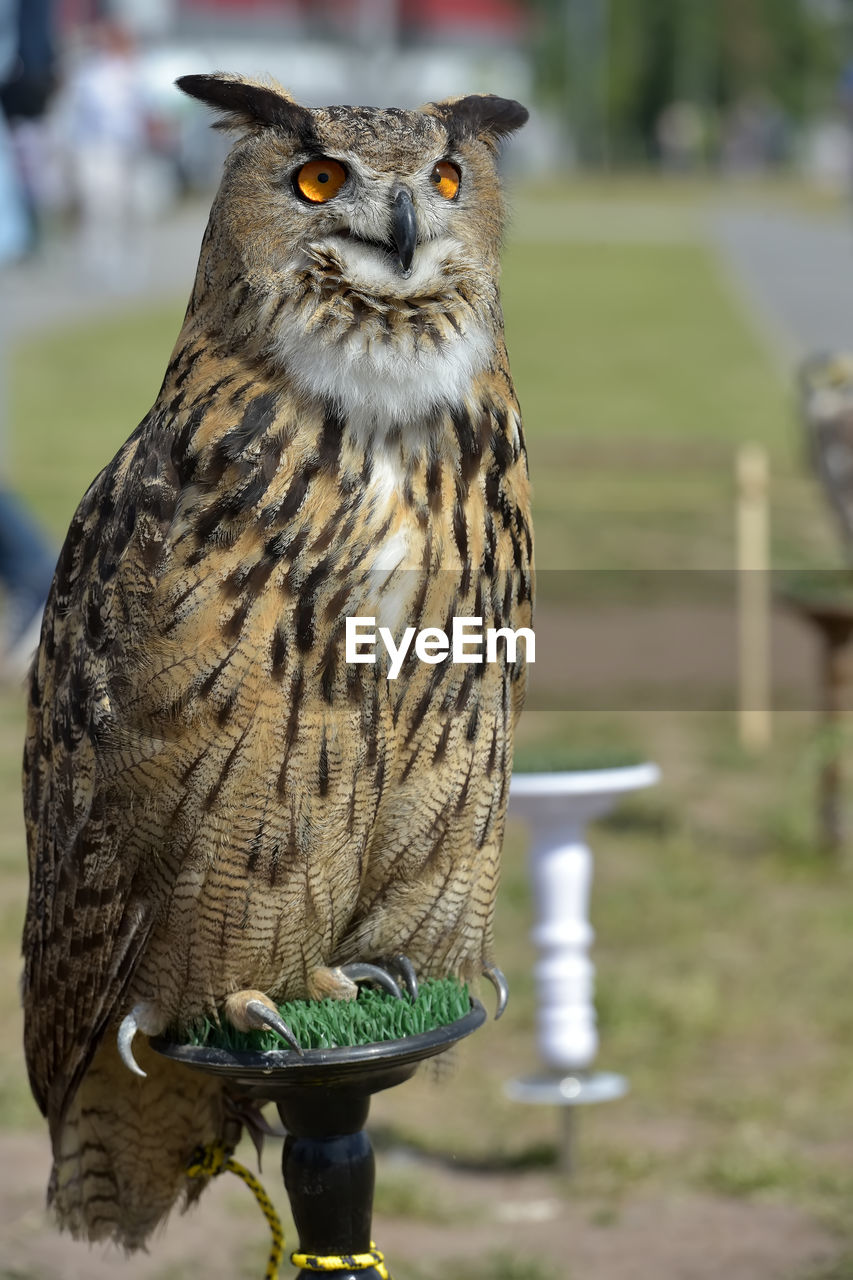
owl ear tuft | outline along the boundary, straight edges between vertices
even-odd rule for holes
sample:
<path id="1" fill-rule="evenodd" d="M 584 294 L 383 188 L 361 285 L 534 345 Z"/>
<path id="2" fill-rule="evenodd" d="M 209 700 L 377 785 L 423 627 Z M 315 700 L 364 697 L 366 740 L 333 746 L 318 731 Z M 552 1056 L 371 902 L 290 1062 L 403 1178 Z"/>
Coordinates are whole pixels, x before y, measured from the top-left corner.
<path id="1" fill-rule="evenodd" d="M 184 75 L 175 82 L 180 90 L 212 107 L 223 114 L 223 118 L 214 124 L 215 129 L 254 129 L 266 127 L 277 127 L 290 133 L 302 135 L 314 132 L 313 116 L 308 109 L 296 103 L 288 92 L 278 85 L 260 83 L 225 74 Z"/>
<path id="2" fill-rule="evenodd" d="M 461 141 L 466 138 L 475 137 L 493 146 L 526 123 L 529 117 L 529 111 L 517 101 L 489 94 L 465 96 L 428 104 L 424 109 L 425 113 L 437 115 L 446 125 L 452 141 Z"/>

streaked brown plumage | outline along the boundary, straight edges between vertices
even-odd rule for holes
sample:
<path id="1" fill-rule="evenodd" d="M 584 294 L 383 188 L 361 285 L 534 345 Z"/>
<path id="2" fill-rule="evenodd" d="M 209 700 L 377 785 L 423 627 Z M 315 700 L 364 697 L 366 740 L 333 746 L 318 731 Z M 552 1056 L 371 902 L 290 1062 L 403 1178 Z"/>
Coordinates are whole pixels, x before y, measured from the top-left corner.
<path id="1" fill-rule="evenodd" d="M 25 1043 L 33 1092 L 49 1120 L 55 1160 L 50 1192 L 60 1223 L 80 1235 L 139 1246 L 175 1200 L 198 1193 L 182 1172 L 196 1144 L 240 1133 L 220 1086 L 157 1058 L 144 1042 L 136 1054 L 148 1079 L 131 1076 L 116 1053 L 116 1027 L 133 1009 L 146 1035 L 222 1012 L 227 997 L 255 988 L 276 999 L 351 992 L 334 966 L 406 952 L 420 974 L 474 977 L 492 962 L 492 925 L 514 726 L 524 691 L 524 645 L 514 663 L 426 665 L 411 654 L 393 682 L 381 647 L 374 667 L 344 661 L 344 618 L 371 614 L 392 628 L 442 626 L 454 615 L 481 617 L 485 627 L 530 625 L 532 555 L 526 458 L 504 344 L 497 280 L 502 207 L 495 169 L 497 139 L 527 118 L 519 104 L 477 96 L 406 112 L 353 108 L 307 111 L 274 88 L 225 77 L 188 77 L 181 87 L 217 106 L 242 130 L 214 203 L 187 314 L 155 406 L 81 501 L 61 554 L 31 681 L 24 785 L 32 886 L 24 936 Z M 292 177 L 315 156 L 334 157 L 346 167 L 347 183 L 329 203 L 308 203 Z M 401 188 L 418 224 L 411 271 L 390 252 Z M 458 167 L 462 185 L 454 200 L 429 187 L 434 165 L 446 157 Z"/>

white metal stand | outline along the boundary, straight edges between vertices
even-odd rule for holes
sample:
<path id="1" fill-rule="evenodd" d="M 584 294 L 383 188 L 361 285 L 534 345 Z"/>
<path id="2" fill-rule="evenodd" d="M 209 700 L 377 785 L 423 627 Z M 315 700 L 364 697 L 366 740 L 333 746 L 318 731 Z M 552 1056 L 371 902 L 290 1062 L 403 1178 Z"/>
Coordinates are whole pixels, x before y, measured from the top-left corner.
<path id="1" fill-rule="evenodd" d="M 561 1165 L 571 1170 L 571 1107 L 614 1099 L 627 1092 L 627 1080 L 618 1074 L 589 1071 L 598 1049 L 594 993 L 594 968 L 588 953 L 595 935 L 589 922 L 589 900 L 594 858 L 586 840 L 586 826 L 612 809 L 621 795 L 657 783 L 661 773 L 653 763 L 601 770 L 512 775 L 509 812 L 526 820 L 531 832 L 530 861 L 536 916 L 531 936 L 540 954 L 535 971 L 538 993 L 538 1049 L 548 1073 L 510 1081 L 505 1088 L 510 1098 L 522 1102 L 567 1107 Z"/>

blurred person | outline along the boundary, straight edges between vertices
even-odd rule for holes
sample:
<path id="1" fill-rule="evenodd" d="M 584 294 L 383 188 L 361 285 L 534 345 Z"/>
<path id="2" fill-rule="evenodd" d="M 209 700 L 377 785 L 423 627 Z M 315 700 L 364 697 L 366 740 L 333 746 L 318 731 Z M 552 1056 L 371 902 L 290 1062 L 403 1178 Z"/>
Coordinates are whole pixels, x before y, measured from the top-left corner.
<path id="1" fill-rule="evenodd" d="M 24 674 L 37 642 L 43 610 L 53 573 L 55 555 L 22 502 L 0 481 L 0 581 L 6 596 L 0 643 L 0 674 L 16 678 Z M 31 246 L 31 229 L 26 202 L 4 116 L 0 112 L 0 267 L 20 260 Z M 0 0 L 0 101 L 4 101 L 3 89 L 21 79 L 21 17 L 33 0 Z M 0 325 L 0 419 L 5 405 L 7 383 L 5 354 L 7 334 Z M 43 6 L 43 18 L 49 22 L 49 6 Z"/>
<path id="2" fill-rule="evenodd" d="M 29 246 L 30 234 L 26 205 L 20 182 L 11 137 L 0 114 L 0 263 L 14 262 L 24 256 Z M 10 0 L 0 0 L 0 30 L 2 30 L 3 9 L 10 4 Z"/>
<path id="3" fill-rule="evenodd" d="M 790 138 L 789 122 L 781 106 L 773 97 L 762 91 L 756 89 L 737 101 L 729 115 L 723 147 L 723 165 L 728 172 L 739 175 L 754 175 L 782 165 L 788 157 Z"/>
<path id="4" fill-rule="evenodd" d="M 137 167 L 144 154 L 146 139 L 146 117 L 144 93 L 132 38 L 119 23 L 106 19 L 91 30 L 91 46 L 70 71 L 63 101 L 64 122 L 80 224 L 80 244 L 83 266 L 96 274 L 102 282 L 119 287 L 128 280 L 134 266 L 135 178 Z"/>
<path id="5" fill-rule="evenodd" d="M 44 163 L 44 118 L 48 102 L 55 87 L 55 55 L 53 35 L 53 0 L 20 0 L 10 5 L 4 7 L 17 9 L 17 20 L 12 26 L 15 49 L 12 58 L 3 57 L 4 74 L 0 90 L 0 108 L 10 129 L 27 209 L 31 247 L 35 245 L 39 232 L 40 176 Z"/>

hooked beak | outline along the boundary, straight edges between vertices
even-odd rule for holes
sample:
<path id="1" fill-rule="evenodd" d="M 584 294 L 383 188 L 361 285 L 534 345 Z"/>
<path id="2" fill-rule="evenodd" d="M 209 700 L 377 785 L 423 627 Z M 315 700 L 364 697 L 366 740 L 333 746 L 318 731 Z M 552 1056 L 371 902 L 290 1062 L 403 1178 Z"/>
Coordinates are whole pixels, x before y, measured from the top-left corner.
<path id="1" fill-rule="evenodd" d="M 415 212 L 411 194 L 404 188 L 400 188 L 393 201 L 392 227 L 392 238 L 397 250 L 401 275 L 405 278 L 411 275 L 412 263 L 417 240 L 417 226 Z"/>

